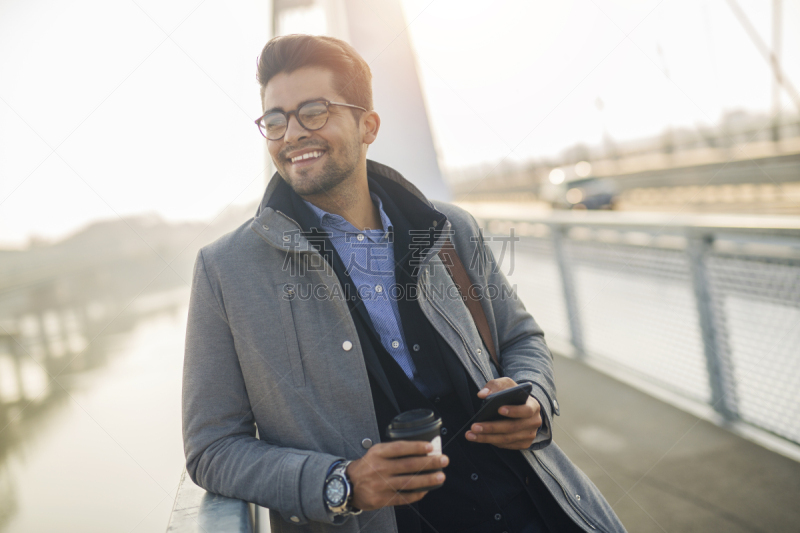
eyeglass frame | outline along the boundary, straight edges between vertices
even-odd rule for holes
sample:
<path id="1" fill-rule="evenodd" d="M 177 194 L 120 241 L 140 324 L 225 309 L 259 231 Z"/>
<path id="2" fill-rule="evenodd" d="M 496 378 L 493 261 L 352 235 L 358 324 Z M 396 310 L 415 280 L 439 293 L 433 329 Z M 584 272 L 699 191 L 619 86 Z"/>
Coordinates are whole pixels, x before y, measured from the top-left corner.
<path id="1" fill-rule="evenodd" d="M 341 106 L 359 109 L 365 112 L 369 110 L 360 106 L 344 103 L 333 102 L 325 99 L 314 99 L 302 103 L 294 110 L 290 111 L 272 110 L 267 111 L 254 121 L 259 131 L 266 140 L 277 141 L 283 139 L 288 128 L 290 116 L 294 116 L 300 126 L 307 131 L 317 131 L 321 129 L 326 125 L 330 115 L 328 114 L 324 123 L 319 128 L 311 129 L 306 127 L 302 122 L 298 114 L 299 109 L 308 104 L 315 103 L 324 103 L 326 106 L 326 113 L 331 105 Z M 262 129 L 260 122 L 268 115 L 276 113 L 283 114 L 287 122 L 286 127 L 283 135 L 276 139 L 270 139 Z"/>

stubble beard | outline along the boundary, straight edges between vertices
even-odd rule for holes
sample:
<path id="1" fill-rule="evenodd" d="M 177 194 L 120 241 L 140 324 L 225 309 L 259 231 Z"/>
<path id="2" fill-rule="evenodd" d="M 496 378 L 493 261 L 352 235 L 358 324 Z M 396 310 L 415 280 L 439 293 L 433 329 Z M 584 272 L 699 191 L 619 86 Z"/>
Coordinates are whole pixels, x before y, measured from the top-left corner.
<path id="1" fill-rule="evenodd" d="M 296 178 L 291 176 L 287 167 L 291 167 L 291 162 L 285 165 L 283 171 L 279 171 L 284 180 L 288 183 L 297 194 L 304 197 L 324 194 L 329 192 L 353 175 L 358 165 L 360 152 L 360 145 L 355 141 L 343 147 L 340 151 L 343 157 L 337 161 L 329 145 L 318 147 L 326 151 L 326 160 L 322 168 L 316 172 L 320 173 L 315 177 L 310 175 L 314 169 L 303 169 L 294 172 Z"/>

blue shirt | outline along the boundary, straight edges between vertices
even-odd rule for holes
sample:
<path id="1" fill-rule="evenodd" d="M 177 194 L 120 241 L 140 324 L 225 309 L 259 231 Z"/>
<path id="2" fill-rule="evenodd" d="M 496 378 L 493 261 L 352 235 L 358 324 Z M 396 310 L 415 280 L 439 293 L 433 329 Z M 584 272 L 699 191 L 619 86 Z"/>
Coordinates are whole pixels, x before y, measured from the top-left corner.
<path id="1" fill-rule="evenodd" d="M 360 231 L 340 215 L 329 213 L 310 203 L 303 200 L 317 217 L 318 227 L 327 232 L 330 240 L 344 264 L 345 268 L 366 308 L 383 346 L 422 393 L 428 393 L 421 380 L 415 378 L 416 369 L 405 341 L 397 301 L 393 240 L 389 229 L 393 227 L 383 208 L 381 200 L 374 192 L 370 192 L 373 202 L 378 208 L 383 228 Z"/>

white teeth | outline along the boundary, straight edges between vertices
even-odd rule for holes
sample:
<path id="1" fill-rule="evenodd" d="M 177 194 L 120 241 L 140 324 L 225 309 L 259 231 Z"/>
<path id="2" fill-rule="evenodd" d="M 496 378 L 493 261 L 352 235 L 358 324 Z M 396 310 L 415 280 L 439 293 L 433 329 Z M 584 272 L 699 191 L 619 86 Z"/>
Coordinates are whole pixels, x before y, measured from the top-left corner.
<path id="1" fill-rule="evenodd" d="M 319 157 L 321 156 L 323 152 L 315 151 L 313 151 L 290 159 L 293 163 L 302 160 L 306 159 Z"/>

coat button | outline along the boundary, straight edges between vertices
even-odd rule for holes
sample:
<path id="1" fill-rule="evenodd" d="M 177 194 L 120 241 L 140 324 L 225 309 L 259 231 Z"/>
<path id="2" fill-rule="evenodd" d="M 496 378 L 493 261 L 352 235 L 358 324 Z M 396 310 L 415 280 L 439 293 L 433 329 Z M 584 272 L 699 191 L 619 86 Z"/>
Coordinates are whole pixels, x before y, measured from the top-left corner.
<path id="1" fill-rule="evenodd" d="M 482 350 L 481 349 L 477 349 L 477 355 L 481 355 L 482 354 Z"/>
<path id="2" fill-rule="evenodd" d="M 581 498 L 579 494 L 576 494 L 575 496 L 576 500 L 580 501 Z"/>
<path id="3" fill-rule="evenodd" d="M 361 442 L 362 447 L 365 449 L 369 449 L 373 445 L 373 441 L 369 438 L 364 438 Z"/>
<path id="4" fill-rule="evenodd" d="M 500 521 L 502 519 L 502 515 L 498 513 L 494 515 L 494 519 L 497 521 Z"/>
<path id="5" fill-rule="evenodd" d="M 472 473 L 470 477 L 473 481 L 477 481 L 478 479 L 478 474 L 476 473 Z"/>
<path id="6" fill-rule="evenodd" d="M 347 340 L 343 342 L 342 346 L 343 350 L 348 351 L 349 351 L 352 349 L 353 345 L 351 341 Z"/>
<path id="7" fill-rule="evenodd" d="M 300 521 L 299 517 L 295 516 L 291 516 L 290 519 L 292 522 L 299 523 Z"/>
<path id="8" fill-rule="evenodd" d="M 447 435 L 447 428 L 443 427 L 441 429 L 441 434 L 443 435 Z"/>
<path id="9" fill-rule="evenodd" d="M 413 351 L 418 352 L 420 350 L 420 346 L 418 344 L 414 344 L 412 348 L 413 348 Z"/>
<path id="10" fill-rule="evenodd" d="M 262 228 L 265 230 L 269 230 L 269 227 L 266 225 L 262 225 Z"/>

